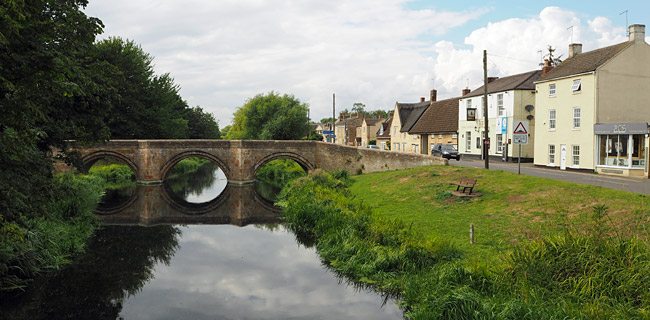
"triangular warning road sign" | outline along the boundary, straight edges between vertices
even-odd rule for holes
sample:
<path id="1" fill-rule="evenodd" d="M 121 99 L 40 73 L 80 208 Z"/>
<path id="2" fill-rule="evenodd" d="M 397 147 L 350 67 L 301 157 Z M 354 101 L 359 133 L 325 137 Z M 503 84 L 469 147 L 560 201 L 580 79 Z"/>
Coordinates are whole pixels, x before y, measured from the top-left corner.
<path id="1" fill-rule="evenodd" d="M 527 131 L 523 123 L 521 122 L 519 122 L 514 131 L 514 134 L 527 134 Z"/>

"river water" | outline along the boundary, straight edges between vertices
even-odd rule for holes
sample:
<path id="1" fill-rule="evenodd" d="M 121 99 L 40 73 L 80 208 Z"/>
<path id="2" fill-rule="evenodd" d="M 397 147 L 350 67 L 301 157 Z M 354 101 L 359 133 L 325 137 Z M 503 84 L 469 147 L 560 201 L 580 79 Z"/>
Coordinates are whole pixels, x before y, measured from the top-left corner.
<path id="1" fill-rule="evenodd" d="M 103 226 L 91 240 L 86 253 L 65 269 L 39 280 L 13 307 L 2 310 L 6 318 L 55 319 L 219 319 L 402 319 L 402 312 L 392 301 L 366 289 L 360 288 L 338 277 L 321 262 L 315 249 L 300 244 L 292 233 L 279 224 L 279 210 L 259 195 L 273 193 L 269 186 L 245 187 L 229 187 L 223 173 L 216 167 L 200 169 L 195 176 L 166 181 L 165 186 L 141 187 L 110 194 L 100 210 Z"/>

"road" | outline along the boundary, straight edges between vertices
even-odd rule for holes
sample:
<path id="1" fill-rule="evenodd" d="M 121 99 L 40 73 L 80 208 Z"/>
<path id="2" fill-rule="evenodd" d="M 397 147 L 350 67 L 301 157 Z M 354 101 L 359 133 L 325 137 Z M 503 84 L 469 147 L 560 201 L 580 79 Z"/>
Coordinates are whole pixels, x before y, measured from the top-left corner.
<path id="1" fill-rule="evenodd" d="M 536 166 L 531 163 L 521 163 L 521 174 L 554 179 L 597 186 L 643 194 L 650 195 L 650 179 L 613 176 L 582 172 L 578 172 L 569 170 L 565 171 L 555 169 Z M 518 164 L 498 161 L 490 161 L 489 166 L 491 170 L 499 170 L 513 172 L 518 172 Z M 463 159 L 459 161 L 450 160 L 449 165 L 454 166 L 480 168 L 484 168 L 486 163 L 482 160 L 469 160 Z"/>

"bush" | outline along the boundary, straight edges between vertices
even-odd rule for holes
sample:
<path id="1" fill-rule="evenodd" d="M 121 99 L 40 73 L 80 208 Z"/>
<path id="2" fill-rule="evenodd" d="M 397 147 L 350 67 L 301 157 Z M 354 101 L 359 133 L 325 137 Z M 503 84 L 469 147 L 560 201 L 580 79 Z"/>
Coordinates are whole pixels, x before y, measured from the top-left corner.
<path id="1" fill-rule="evenodd" d="M 135 180 L 135 176 L 133 171 L 127 165 L 121 164 L 111 164 L 107 165 L 96 165 L 90 168 L 88 174 L 99 177 L 104 180 L 108 188 L 114 187 L 116 188 L 122 186 Z"/>
<path id="2" fill-rule="evenodd" d="M 5 221 L 0 217 L 0 291 L 11 291 L 25 287 L 37 274 L 50 270 L 58 269 L 69 262 L 70 258 L 84 249 L 87 240 L 98 225 L 98 221 L 93 212 L 103 193 L 103 181 L 100 177 L 86 176 L 75 176 L 70 173 L 54 176 L 53 193 L 57 195 L 56 199 L 46 204 L 45 208 L 46 214 L 32 217 L 23 217 L 23 225 Z"/>
<path id="3" fill-rule="evenodd" d="M 257 179 L 282 189 L 287 183 L 291 181 L 306 175 L 305 171 L 296 161 L 289 159 L 277 159 L 271 161 L 259 169 L 256 175 Z"/>

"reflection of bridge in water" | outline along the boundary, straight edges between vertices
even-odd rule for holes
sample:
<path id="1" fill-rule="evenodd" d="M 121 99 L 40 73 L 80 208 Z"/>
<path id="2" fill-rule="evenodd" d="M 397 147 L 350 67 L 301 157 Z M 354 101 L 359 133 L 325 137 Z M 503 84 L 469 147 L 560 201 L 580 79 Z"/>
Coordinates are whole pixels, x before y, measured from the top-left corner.
<path id="1" fill-rule="evenodd" d="M 138 185 L 134 195 L 127 201 L 111 208 L 98 208 L 97 212 L 103 225 L 133 225 L 150 226 L 162 224 L 231 224 L 241 226 L 256 223 L 268 223 L 279 222 L 280 209 L 276 207 L 269 201 L 260 196 L 253 185 L 243 186 L 236 186 L 230 185 L 215 199 L 209 202 L 200 204 L 190 203 L 178 197 L 165 185 L 158 185 L 148 186 Z"/>

